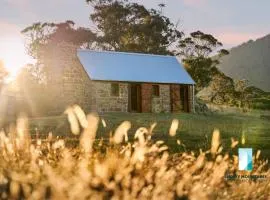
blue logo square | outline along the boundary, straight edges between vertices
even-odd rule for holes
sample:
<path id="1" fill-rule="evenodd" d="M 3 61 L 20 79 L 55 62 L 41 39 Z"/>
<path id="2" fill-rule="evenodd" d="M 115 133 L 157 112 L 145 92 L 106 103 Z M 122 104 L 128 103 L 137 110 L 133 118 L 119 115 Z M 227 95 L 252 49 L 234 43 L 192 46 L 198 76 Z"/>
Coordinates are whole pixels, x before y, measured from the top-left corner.
<path id="1" fill-rule="evenodd" d="M 253 169 L 252 158 L 252 148 L 240 148 L 238 149 L 239 165 L 239 170 L 251 171 Z"/>

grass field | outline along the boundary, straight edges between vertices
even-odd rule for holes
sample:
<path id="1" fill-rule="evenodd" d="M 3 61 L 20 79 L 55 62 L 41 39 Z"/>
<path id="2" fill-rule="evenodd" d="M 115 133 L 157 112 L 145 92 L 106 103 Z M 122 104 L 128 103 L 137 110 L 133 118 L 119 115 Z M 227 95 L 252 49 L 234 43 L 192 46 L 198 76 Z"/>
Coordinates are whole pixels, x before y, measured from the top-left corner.
<path id="1" fill-rule="evenodd" d="M 113 113 L 108 113 L 101 115 L 107 125 L 105 129 L 100 122 L 97 137 L 107 139 L 109 138 L 109 132 L 116 129 L 119 124 L 124 121 L 131 121 L 132 126 L 129 132 L 129 138 L 132 139 L 134 134 L 139 127 L 148 127 L 156 121 L 157 125 L 154 130 L 153 138 L 163 140 L 170 146 L 172 151 L 177 152 L 185 150 L 192 150 L 196 152 L 201 148 L 204 150 L 210 148 L 211 136 L 214 129 L 219 129 L 221 133 L 223 147 L 225 151 L 229 149 L 232 137 L 239 141 L 239 146 L 247 147 L 251 147 L 255 150 L 260 149 L 263 157 L 270 158 L 270 121 L 265 119 L 261 119 L 259 111 L 247 114 L 219 114 L 203 115 L 180 113 L 182 114 L 157 114 Z M 72 136 L 66 116 L 60 116 L 56 117 L 31 119 L 31 129 L 34 134 L 38 129 L 41 134 L 42 133 L 46 134 L 51 131 L 56 135 L 68 137 Z M 180 124 L 176 137 L 168 137 L 168 132 L 172 119 L 179 119 Z M 183 145 L 180 146 L 175 143 L 179 139 Z M 241 145 L 242 138 L 245 138 L 245 144 Z"/>
<path id="2" fill-rule="evenodd" d="M 216 114 L 207 116 L 190 114 L 136 114 L 108 113 L 100 116 L 92 115 L 85 116 L 81 110 L 77 112 L 72 108 L 74 117 L 71 121 L 72 130 L 80 135 L 75 136 L 70 133 L 69 124 L 65 116 L 34 119 L 30 119 L 30 128 L 27 118 L 19 118 L 16 127 L 7 133 L 0 132 L 0 199 L 116 199 L 146 199 L 199 200 L 216 199 L 268 199 L 270 195 L 270 172 L 268 163 L 256 149 L 260 149 L 263 156 L 269 158 L 268 150 L 270 121 L 260 119 L 258 113 L 247 115 L 220 115 Z M 254 147 L 252 171 L 239 171 L 237 150 L 238 146 Z M 152 133 L 151 129 L 137 129 L 142 126 L 149 127 L 153 122 L 157 122 L 152 139 L 148 136 Z M 236 143 L 230 141 L 232 137 L 241 141 L 245 138 L 245 144 L 231 145 Z M 177 120 L 171 123 L 173 119 L 177 119 L 181 122 L 177 134 L 175 131 L 177 127 Z M 133 124 L 130 130 L 130 123 L 120 123 L 127 119 Z M 109 136 L 110 130 L 116 129 L 110 138 Z M 80 131 L 75 128 L 80 126 L 85 128 Z M 136 131 L 136 140 L 131 139 Z M 29 128 L 32 135 L 32 140 L 29 134 Z M 212 132 L 216 128 L 221 130 Z M 53 134 L 47 133 L 53 130 Z M 125 138 L 128 133 L 129 139 Z M 104 138 L 109 140 L 98 140 Z M 239 177 L 234 179 L 229 177 Z"/>

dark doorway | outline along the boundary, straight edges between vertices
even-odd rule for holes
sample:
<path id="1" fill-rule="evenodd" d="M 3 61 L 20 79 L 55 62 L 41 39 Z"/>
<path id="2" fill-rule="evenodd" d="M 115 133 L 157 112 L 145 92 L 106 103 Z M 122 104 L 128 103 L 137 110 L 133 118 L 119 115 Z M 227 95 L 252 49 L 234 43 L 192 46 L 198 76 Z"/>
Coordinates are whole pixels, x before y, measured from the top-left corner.
<path id="1" fill-rule="evenodd" d="M 130 85 L 129 94 L 129 111 L 132 112 L 141 112 L 142 108 L 141 93 L 141 85 L 139 84 L 132 84 Z"/>
<path id="2" fill-rule="evenodd" d="M 182 111 L 186 112 L 190 112 L 189 107 L 189 86 L 183 85 L 181 85 L 180 88 L 180 95 L 181 103 Z"/>

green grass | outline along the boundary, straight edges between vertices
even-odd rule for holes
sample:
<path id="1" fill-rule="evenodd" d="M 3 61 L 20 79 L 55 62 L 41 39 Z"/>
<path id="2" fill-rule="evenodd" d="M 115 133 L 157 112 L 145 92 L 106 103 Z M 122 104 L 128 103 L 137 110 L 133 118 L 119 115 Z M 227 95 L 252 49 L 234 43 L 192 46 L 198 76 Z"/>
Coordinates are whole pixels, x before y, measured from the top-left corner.
<path id="1" fill-rule="evenodd" d="M 129 133 L 131 139 L 137 128 L 144 126 L 145 127 L 149 127 L 152 123 L 157 122 L 157 126 L 154 130 L 154 138 L 164 140 L 169 145 L 171 150 L 176 152 L 186 150 L 192 150 L 197 151 L 201 148 L 205 150 L 209 148 L 211 144 L 211 137 L 214 129 L 220 129 L 223 146 L 226 152 L 230 150 L 231 136 L 240 141 L 243 134 L 245 135 L 246 141 L 245 145 L 238 145 L 244 147 L 253 147 L 255 152 L 258 149 L 262 150 L 262 156 L 270 158 L 270 121 L 265 120 L 260 118 L 258 113 L 255 112 L 247 115 L 239 114 L 223 114 L 205 115 L 187 114 L 183 113 L 179 114 L 153 114 L 107 113 L 100 116 L 106 121 L 107 126 L 105 129 L 100 123 L 100 126 L 97 137 L 108 138 L 110 131 L 115 129 L 121 122 L 126 120 L 132 122 L 132 127 Z M 30 120 L 31 130 L 32 133 L 38 132 L 46 134 L 51 131 L 56 135 L 67 137 L 73 136 L 70 132 L 68 123 L 65 116 L 55 117 L 39 118 Z M 180 128 L 177 135 L 173 138 L 167 135 L 171 122 L 175 118 L 180 120 Z M 186 146 L 179 146 L 176 142 L 178 138 Z"/>
<path id="2" fill-rule="evenodd" d="M 252 108 L 257 109 L 267 110 L 265 109 L 270 110 L 270 97 L 264 97 L 262 98 L 258 98 L 253 100 L 252 103 Z"/>

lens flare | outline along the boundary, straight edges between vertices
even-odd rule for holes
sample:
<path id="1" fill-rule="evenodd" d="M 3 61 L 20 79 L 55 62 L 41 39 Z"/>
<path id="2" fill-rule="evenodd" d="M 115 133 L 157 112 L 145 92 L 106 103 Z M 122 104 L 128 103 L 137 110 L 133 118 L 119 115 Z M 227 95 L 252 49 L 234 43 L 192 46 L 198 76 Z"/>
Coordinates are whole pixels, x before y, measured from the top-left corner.
<path id="1" fill-rule="evenodd" d="M 3 62 L 6 69 L 9 73 L 8 81 L 9 80 L 13 80 L 19 72 L 21 68 L 27 64 L 27 63 L 31 63 L 31 60 L 27 54 L 25 48 L 23 41 L 20 37 L 16 38 L 15 37 L 13 38 L 4 38 L 0 39 L 0 60 Z"/>

